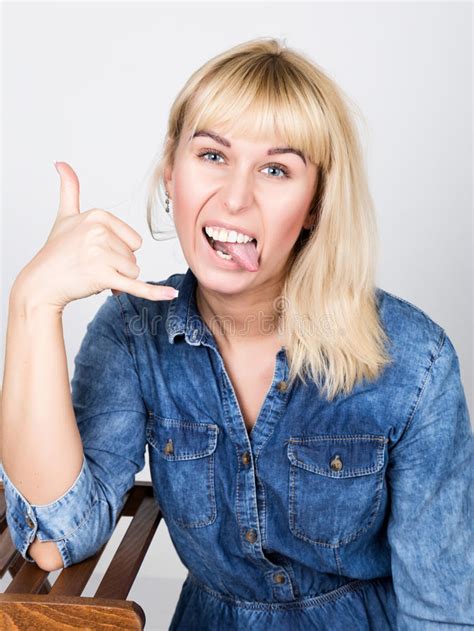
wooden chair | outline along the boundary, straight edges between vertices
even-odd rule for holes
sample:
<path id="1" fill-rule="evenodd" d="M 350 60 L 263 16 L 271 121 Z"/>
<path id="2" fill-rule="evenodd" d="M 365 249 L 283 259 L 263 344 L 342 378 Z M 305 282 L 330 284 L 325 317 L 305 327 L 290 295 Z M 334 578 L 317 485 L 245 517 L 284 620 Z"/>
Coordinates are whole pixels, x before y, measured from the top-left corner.
<path id="1" fill-rule="evenodd" d="M 0 598 L 0 630 L 38 631 L 75 628 L 92 630 L 111 629 L 141 630 L 145 628 L 146 617 L 142 608 L 135 602 L 126 599 L 140 568 L 162 516 L 153 494 L 152 482 L 137 481 L 129 492 L 117 522 L 124 516 L 133 516 L 132 520 L 93 597 L 85 597 L 81 595 L 108 542 L 95 554 L 79 563 L 61 570 L 52 586 L 48 580 L 49 572 L 40 569 L 37 564 L 27 562 L 15 548 L 11 539 L 5 515 L 5 501 L 3 484 L 0 480 L 0 578 L 8 571 L 13 578 Z"/>

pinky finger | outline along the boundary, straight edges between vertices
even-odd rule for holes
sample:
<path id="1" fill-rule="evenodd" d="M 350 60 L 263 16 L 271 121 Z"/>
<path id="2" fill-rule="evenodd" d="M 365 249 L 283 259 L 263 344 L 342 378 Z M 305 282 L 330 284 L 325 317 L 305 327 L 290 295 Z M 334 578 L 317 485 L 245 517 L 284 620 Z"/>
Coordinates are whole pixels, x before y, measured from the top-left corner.
<path id="1" fill-rule="evenodd" d="M 132 279 L 117 273 L 110 281 L 111 290 L 114 295 L 119 295 L 123 292 L 128 293 L 137 297 L 144 298 L 150 300 L 169 300 L 175 298 L 179 292 L 173 287 L 161 285 L 156 285 L 136 279 Z"/>

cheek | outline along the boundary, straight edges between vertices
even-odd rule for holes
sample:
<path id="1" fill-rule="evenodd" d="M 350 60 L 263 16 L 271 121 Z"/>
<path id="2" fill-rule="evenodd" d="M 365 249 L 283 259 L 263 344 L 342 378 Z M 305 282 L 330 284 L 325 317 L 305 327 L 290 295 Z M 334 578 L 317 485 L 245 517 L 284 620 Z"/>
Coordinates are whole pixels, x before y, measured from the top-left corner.
<path id="1" fill-rule="evenodd" d="M 306 206 L 295 209 L 293 200 L 293 208 L 289 210 L 288 206 L 279 210 L 281 211 L 271 213 L 271 220 L 267 221 L 267 226 L 265 231 L 267 239 L 279 244 L 285 249 L 290 249 L 293 245 L 301 231 L 306 213 Z"/>
<path id="2" fill-rule="evenodd" d="M 200 208 L 202 203 L 201 196 L 189 176 L 189 171 L 185 172 L 183 170 L 175 172 L 172 205 L 174 222 L 181 239 L 187 241 L 190 237 L 189 233 L 193 233 L 198 217 Z"/>
<path id="3" fill-rule="evenodd" d="M 191 163 L 183 161 L 182 168 L 176 169 L 174 177 L 173 198 L 173 206 L 175 219 L 179 221 L 186 216 L 187 220 L 198 216 L 200 211 L 205 204 L 210 194 L 210 188 L 208 183 L 200 176 L 197 167 Z"/>
<path id="4" fill-rule="evenodd" d="M 188 212 L 192 206 L 191 202 L 194 197 L 193 192 L 193 187 L 190 185 L 189 178 L 184 176 L 184 174 L 179 171 L 175 174 L 174 187 L 173 206 L 180 212 Z"/>

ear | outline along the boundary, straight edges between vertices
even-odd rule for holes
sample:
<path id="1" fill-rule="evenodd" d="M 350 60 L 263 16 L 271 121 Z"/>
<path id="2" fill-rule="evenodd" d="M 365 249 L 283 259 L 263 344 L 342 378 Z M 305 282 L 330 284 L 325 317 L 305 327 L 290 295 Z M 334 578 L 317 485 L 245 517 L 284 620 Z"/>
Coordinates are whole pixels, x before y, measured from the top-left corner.
<path id="1" fill-rule="evenodd" d="M 303 223 L 303 228 L 309 230 L 313 227 L 315 219 L 316 214 L 314 211 L 314 209 L 310 209 Z"/>
<path id="2" fill-rule="evenodd" d="M 164 170 L 163 177 L 164 183 L 167 191 L 169 192 L 172 187 L 173 174 L 173 170 L 170 166 L 166 166 Z"/>

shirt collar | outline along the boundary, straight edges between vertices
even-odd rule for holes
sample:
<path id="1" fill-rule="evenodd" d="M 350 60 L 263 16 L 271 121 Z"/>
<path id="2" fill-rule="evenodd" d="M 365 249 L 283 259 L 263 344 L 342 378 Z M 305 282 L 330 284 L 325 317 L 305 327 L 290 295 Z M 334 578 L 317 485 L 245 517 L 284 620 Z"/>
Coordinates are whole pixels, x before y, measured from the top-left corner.
<path id="1" fill-rule="evenodd" d="M 176 335 L 184 334 L 186 342 L 196 346 L 200 344 L 205 331 L 206 326 L 199 314 L 196 302 L 195 291 L 197 283 L 197 279 L 190 268 L 188 268 L 182 279 L 180 286 L 178 286 L 179 292 L 178 296 L 170 301 L 166 323 L 166 329 L 170 343 L 174 343 Z"/>
<path id="2" fill-rule="evenodd" d="M 191 345 L 196 346 L 200 345 L 203 338 L 207 333 L 206 342 L 213 345 L 213 337 L 207 326 L 198 312 L 195 292 L 197 284 L 197 280 L 191 269 L 188 268 L 177 288 L 179 292 L 178 296 L 170 301 L 168 312 L 165 325 L 169 343 L 174 344 L 176 335 L 184 335 L 186 342 Z M 282 346 L 279 353 L 283 353 L 286 347 Z"/>

